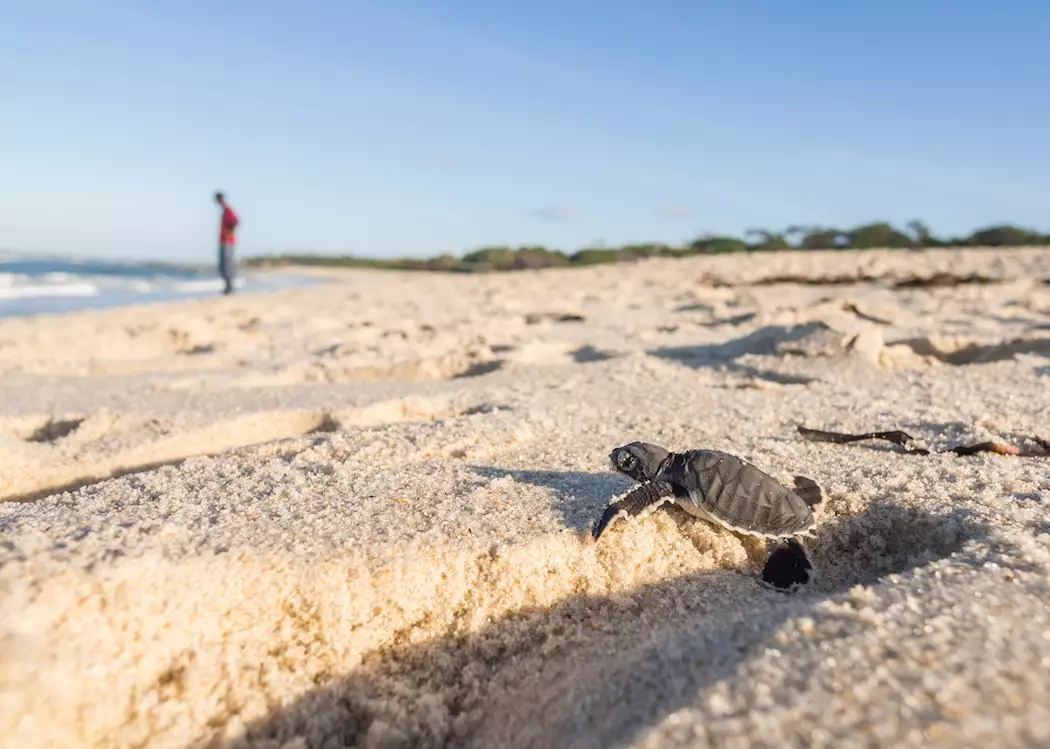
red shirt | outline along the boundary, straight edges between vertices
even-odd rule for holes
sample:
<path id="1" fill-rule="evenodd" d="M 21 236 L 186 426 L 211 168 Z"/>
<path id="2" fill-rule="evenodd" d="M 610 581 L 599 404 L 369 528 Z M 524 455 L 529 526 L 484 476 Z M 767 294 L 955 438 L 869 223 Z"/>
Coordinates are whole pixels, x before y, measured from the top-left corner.
<path id="1" fill-rule="evenodd" d="M 236 243 L 235 230 L 239 222 L 239 218 L 235 212 L 229 206 L 225 206 L 222 215 L 220 231 L 220 242 L 224 244 L 232 245 Z"/>

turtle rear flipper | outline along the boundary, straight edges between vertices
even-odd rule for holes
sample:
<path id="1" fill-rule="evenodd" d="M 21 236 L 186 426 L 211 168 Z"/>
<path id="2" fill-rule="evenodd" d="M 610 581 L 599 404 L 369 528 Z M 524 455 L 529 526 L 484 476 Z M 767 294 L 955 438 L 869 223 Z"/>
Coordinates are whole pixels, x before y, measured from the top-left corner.
<path id="1" fill-rule="evenodd" d="M 812 582 L 815 576 L 813 566 L 805 549 L 796 539 L 790 539 L 784 544 L 779 545 L 768 557 L 762 572 L 761 581 L 767 587 L 783 592 L 792 592 Z"/>
<path id="2" fill-rule="evenodd" d="M 820 504 L 823 499 L 823 494 L 819 485 L 813 480 L 804 476 L 794 476 L 795 488 L 795 492 L 805 502 L 808 507 L 812 508 Z"/>

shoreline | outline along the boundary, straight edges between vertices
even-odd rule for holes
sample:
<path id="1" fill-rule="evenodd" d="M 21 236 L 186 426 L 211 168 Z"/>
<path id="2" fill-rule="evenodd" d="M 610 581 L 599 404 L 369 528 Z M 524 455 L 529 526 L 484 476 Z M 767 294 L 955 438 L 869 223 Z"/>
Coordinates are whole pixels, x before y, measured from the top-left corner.
<path id="1" fill-rule="evenodd" d="M 388 274 L 455 278 L 512 274 L 587 273 L 595 268 L 614 273 L 639 264 L 697 264 L 706 271 L 700 277 L 701 283 L 735 285 L 801 282 L 829 286 L 864 282 L 913 283 L 919 286 L 932 279 L 933 284 L 998 282 L 1027 277 L 1034 271 L 1043 282 L 1050 284 L 1050 269 L 1032 259 L 1043 257 L 1050 247 L 946 247 L 907 249 L 785 250 L 774 252 L 749 251 L 730 254 L 697 255 L 678 258 L 663 257 L 641 258 L 591 265 L 466 272 L 430 269 L 281 264 L 270 266 L 251 265 L 237 277 L 241 285 L 248 276 L 267 281 L 263 288 L 241 290 L 237 295 L 273 293 L 332 282 L 359 274 Z M 16 299 L 27 311 L 6 311 L 5 302 L 14 309 L 14 302 L 0 298 L 0 319 L 66 315 L 110 309 L 124 309 L 201 300 L 220 295 L 221 279 L 216 275 L 214 279 L 207 276 L 196 280 L 196 284 L 209 284 L 215 289 L 163 294 L 144 300 L 132 292 L 117 294 L 112 301 L 77 306 L 76 297 L 60 299 L 57 310 L 48 310 L 43 300 L 33 309 L 33 299 Z M 985 276 L 955 272 L 955 268 L 975 263 L 990 270 Z M 914 257 L 928 271 L 925 277 L 908 270 L 909 262 L 901 257 Z M 743 263 L 760 270 L 740 278 L 737 270 Z M 818 269 L 823 266 L 840 268 L 835 274 L 820 273 Z"/>
<path id="2" fill-rule="evenodd" d="M 148 306 L 197 301 L 220 295 L 223 283 L 221 278 L 204 276 L 183 281 L 174 289 L 144 290 L 136 287 L 101 289 L 87 281 L 52 289 L 43 287 L 31 293 L 15 289 L 5 295 L 0 292 L 0 319 L 66 315 L 113 309 L 130 309 Z M 237 295 L 270 293 L 323 283 L 323 277 L 300 274 L 283 269 L 258 269 L 237 275 Z"/>

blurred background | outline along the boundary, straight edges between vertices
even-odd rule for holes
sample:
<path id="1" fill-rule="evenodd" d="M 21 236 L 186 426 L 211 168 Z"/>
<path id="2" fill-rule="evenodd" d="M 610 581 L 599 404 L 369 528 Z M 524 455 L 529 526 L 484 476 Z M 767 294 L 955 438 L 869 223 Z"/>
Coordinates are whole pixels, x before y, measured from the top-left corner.
<path id="1" fill-rule="evenodd" d="M 139 281 L 191 293 L 214 293 L 218 211 L 210 197 L 221 188 L 241 217 L 237 256 L 249 264 L 267 256 L 297 257 L 302 262 L 439 258 L 427 267 L 518 265 L 558 264 L 571 257 L 602 261 L 607 249 L 639 244 L 637 253 L 952 243 L 1043 243 L 1050 228 L 1050 151 L 1047 147 L 1050 6 L 1032 1 L 837 4 L 828 2 L 617 2 L 360 0 L 143 3 L 38 0 L 0 4 L 0 68 L 5 70 L 0 128 L 0 314 L 58 302 L 44 287 L 66 287 L 66 300 L 91 298 L 82 282 L 98 287 L 99 267 L 66 266 L 28 275 L 27 260 L 104 261 Z M 554 258 L 507 260 L 507 248 L 541 248 Z M 128 262 L 178 265 L 173 277 L 158 269 L 128 271 Z"/>

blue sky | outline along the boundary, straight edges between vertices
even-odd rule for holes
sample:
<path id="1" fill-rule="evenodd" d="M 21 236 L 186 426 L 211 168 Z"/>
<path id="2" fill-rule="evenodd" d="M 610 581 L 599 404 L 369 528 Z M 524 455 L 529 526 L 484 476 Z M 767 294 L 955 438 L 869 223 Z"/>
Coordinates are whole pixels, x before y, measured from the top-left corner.
<path id="1" fill-rule="evenodd" d="M 960 233 L 1003 220 L 1050 230 L 1050 4 L 1024 0 L 854 3 L 806 0 L 661 1 L 481 0 L 249 0 L 156 2 L 0 0 L 0 247 L 104 256 L 199 261 L 213 258 L 217 220 L 212 191 L 223 188 L 242 216 L 241 247 L 245 255 L 282 251 L 348 252 L 371 256 L 458 253 L 486 244 L 540 243 L 571 250 L 594 242 L 681 241 L 705 231 L 742 233 L 747 228 L 922 218 L 937 232 Z"/>

